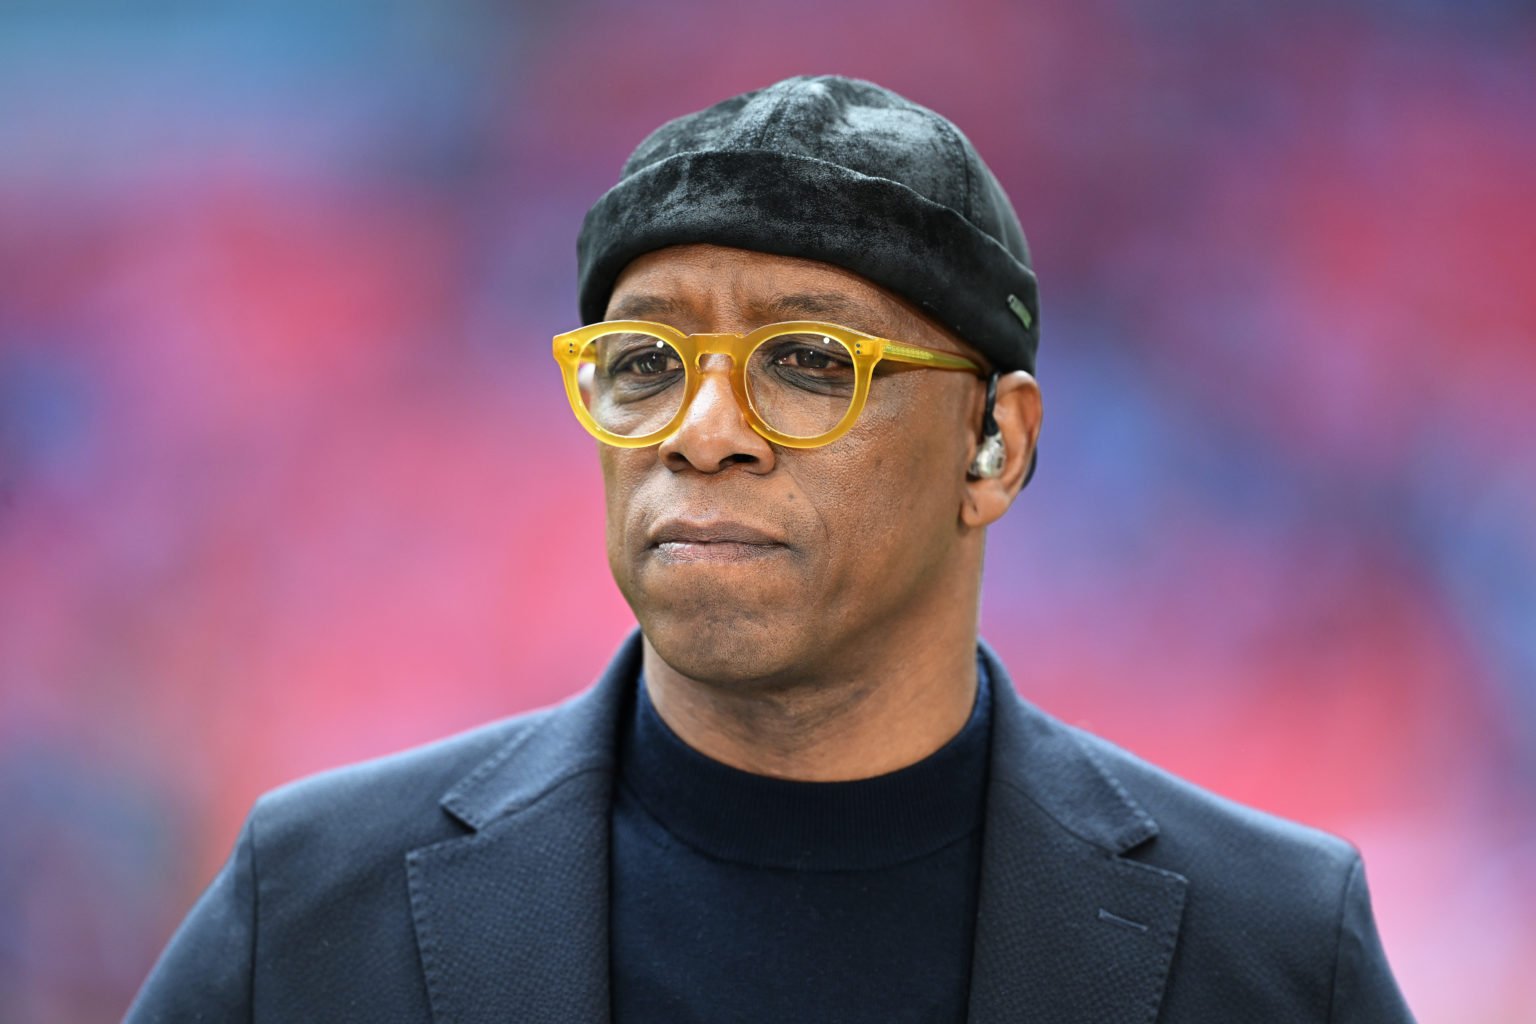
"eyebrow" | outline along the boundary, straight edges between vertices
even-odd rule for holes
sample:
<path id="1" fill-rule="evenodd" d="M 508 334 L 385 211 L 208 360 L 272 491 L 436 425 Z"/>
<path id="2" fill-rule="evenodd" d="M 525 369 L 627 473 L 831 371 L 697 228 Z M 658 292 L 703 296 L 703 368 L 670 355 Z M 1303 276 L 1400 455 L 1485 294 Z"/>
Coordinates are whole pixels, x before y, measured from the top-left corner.
<path id="1" fill-rule="evenodd" d="M 630 295 L 624 299 L 610 311 L 606 319 L 615 320 L 664 320 L 686 317 L 688 310 L 687 304 L 677 299 L 666 296 L 646 294 Z"/>
<path id="2" fill-rule="evenodd" d="M 864 301 L 837 292 L 801 292 L 780 295 L 747 303 L 743 310 L 751 320 L 763 323 L 800 319 L 828 319 L 878 334 L 888 320 L 876 307 Z M 642 293 L 625 297 L 608 313 L 608 319 L 648 319 L 666 322 L 685 322 L 692 312 L 688 303 L 670 296 Z"/>
<path id="3" fill-rule="evenodd" d="M 790 295 L 780 295 L 762 302 L 755 302 L 746 308 L 754 318 L 766 323 L 780 319 L 832 319 L 844 325 L 878 333 L 879 325 L 887 320 L 877 309 L 866 302 L 838 292 L 797 292 Z"/>

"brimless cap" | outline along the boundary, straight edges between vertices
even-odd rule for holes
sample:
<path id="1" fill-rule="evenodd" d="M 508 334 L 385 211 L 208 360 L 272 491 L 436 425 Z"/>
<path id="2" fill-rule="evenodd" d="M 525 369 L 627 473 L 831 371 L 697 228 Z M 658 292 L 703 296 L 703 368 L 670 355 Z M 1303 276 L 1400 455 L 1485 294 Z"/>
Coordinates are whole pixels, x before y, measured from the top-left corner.
<path id="1" fill-rule="evenodd" d="M 614 283 L 626 264 L 643 253 L 674 244 L 704 242 L 823 261 L 843 267 L 904 297 L 986 356 L 997 370 L 1034 369 L 1039 334 L 1037 289 L 1025 237 L 1008 197 L 965 136 L 947 119 L 873 83 L 836 76 L 797 76 L 729 99 L 662 125 L 643 141 L 624 165 L 620 180 L 587 213 L 578 241 L 579 306 L 583 323 L 601 321 Z"/>

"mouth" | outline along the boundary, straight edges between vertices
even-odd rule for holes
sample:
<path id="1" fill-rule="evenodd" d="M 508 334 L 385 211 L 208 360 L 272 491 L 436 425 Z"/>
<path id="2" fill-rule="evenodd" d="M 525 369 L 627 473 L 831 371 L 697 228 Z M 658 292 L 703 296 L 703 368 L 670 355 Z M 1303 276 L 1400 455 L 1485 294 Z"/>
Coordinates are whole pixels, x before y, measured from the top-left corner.
<path id="1" fill-rule="evenodd" d="M 754 561 L 788 551 L 788 545 L 768 530 L 735 521 L 670 519 L 659 524 L 649 532 L 647 548 L 669 562 L 733 562 Z"/>

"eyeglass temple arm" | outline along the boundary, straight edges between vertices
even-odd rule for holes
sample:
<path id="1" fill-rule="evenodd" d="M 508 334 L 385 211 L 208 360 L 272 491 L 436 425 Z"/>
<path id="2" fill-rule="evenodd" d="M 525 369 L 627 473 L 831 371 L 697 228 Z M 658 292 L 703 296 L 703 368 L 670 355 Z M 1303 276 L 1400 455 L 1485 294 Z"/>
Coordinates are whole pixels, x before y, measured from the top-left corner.
<path id="1" fill-rule="evenodd" d="M 982 372 L 982 367 L 969 359 L 887 340 L 883 352 L 885 358 L 903 362 L 927 366 L 938 369 L 970 370 L 976 372 Z"/>

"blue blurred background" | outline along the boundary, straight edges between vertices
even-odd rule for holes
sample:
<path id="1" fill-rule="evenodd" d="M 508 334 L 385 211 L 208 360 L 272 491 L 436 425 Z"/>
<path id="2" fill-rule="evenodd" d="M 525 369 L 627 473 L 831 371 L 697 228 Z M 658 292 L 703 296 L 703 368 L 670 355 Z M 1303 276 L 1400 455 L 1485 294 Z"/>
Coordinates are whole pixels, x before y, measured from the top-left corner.
<path id="1" fill-rule="evenodd" d="M 570 3 L 560 4 L 0 4 L 0 1018 L 9 1024 L 115 1020 L 181 916 L 221 862 L 256 794 L 286 780 L 561 698 L 587 685 L 632 621 L 607 574 L 594 445 L 570 418 L 547 347 L 550 335 L 575 325 L 574 240 L 581 218 L 643 135 L 662 121 L 795 72 L 872 78 L 948 115 L 968 134 L 1015 199 L 1042 278 L 1045 427 L 1039 475 L 989 544 L 983 623 L 1028 697 L 1222 793 L 1345 835 L 1364 850 L 1388 954 L 1423 1021 L 1536 1021 L 1536 47 L 1536 15 L 1527 3 L 1468 0 L 1146 3 L 1111 0 Z"/>

